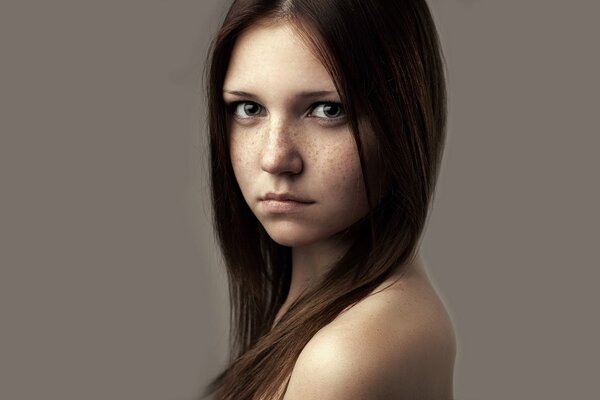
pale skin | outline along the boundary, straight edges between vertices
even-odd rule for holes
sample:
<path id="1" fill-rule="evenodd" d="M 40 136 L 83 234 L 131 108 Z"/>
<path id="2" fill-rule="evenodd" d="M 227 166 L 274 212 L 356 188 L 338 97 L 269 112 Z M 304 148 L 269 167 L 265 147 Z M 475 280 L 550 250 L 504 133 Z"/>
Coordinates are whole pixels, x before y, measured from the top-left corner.
<path id="1" fill-rule="evenodd" d="M 267 21 L 250 27 L 236 42 L 225 80 L 223 97 L 231 111 L 230 153 L 236 178 L 247 203 L 273 240 L 292 249 L 292 279 L 288 297 L 276 317 L 276 323 L 303 291 L 318 283 L 330 266 L 344 254 L 350 243 L 341 239 L 340 232 L 364 216 L 368 210 L 356 144 L 346 121 L 339 95 L 329 73 L 288 23 Z M 390 399 L 451 399 L 455 341 L 452 325 L 446 311 L 426 275 L 422 257 L 417 257 L 414 262 L 397 268 L 392 277 L 372 294 L 341 314 L 312 338 L 302 351 L 294 367 L 284 400 Z M 268 193 L 293 195 L 297 201 L 264 199 Z M 369 158 L 372 141 L 366 132 L 364 138 Z"/>

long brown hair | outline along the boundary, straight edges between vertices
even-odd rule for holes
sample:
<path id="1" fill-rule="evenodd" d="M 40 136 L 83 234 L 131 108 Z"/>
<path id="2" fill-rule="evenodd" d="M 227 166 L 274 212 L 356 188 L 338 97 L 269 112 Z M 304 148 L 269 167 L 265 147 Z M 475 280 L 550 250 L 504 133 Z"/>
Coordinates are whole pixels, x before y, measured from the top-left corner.
<path id="1" fill-rule="evenodd" d="M 272 399 L 290 375 L 298 355 L 315 333 L 329 323 L 342 311 L 365 297 L 390 276 L 392 270 L 409 262 L 414 258 L 427 217 L 439 169 L 445 136 L 446 100 L 443 62 L 436 30 L 425 0 L 235 0 L 211 46 L 207 87 L 208 94 L 212 197 L 215 229 L 227 269 L 232 310 L 230 364 L 207 388 L 205 395 L 214 394 L 217 399 Z M 256 22 L 267 19 L 289 22 L 313 50 L 331 75 L 348 116 L 349 125 L 356 141 L 371 210 L 367 216 L 352 226 L 354 245 L 329 271 L 321 282 L 294 302 L 278 323 L 272 328 L 276 313 L 288 294 L 291 277 L 291 249 L 278 244 L 271 239 L 245 202 L 233 172 L 228 145 L 228 114 L 222 95 L 223 85 L 233 48 L 239 35 Z M 366 173 L 375 161 L 384 169 L 385 190 L 376 204 L 372 204 Z M 368 128 L 376 139 L 378 151 L 377 160 L 365 160 L 359 133 Z"/>

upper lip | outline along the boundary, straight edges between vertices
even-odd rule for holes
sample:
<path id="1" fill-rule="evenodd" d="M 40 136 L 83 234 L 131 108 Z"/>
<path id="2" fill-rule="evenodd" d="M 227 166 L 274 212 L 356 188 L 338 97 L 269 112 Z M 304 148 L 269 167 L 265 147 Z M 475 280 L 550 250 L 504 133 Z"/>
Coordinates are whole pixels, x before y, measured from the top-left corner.
<path id="1" fill-rule="evenodd" d="M 292 201 L 306 203 L 313 203 L 313 201 L 308 199 L 303 198 L 299 196 L 289 193 L 275 193 L 269 192 L 260 198 L 260 200 L 267 200 L 288 201 Z"/>

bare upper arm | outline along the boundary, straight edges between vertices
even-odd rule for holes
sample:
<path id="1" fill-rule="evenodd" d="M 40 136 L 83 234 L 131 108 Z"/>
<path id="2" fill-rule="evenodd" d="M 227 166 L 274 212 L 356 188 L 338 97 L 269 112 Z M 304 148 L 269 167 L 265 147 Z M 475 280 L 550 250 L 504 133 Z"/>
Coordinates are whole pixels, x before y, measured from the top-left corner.
<path id="1" fill-rule="evenodd" d="M 454 360 L 454 339 L 451 332 L 444 331 L 444 327 L 423 323 L 409 321 L 399 329 L 386 326 L 384 321 L 371 320 L 366 324 L 364 320 L 356 323 L 348 323 L 320 331 L 305 347 L 297 360 L 290 379 L 284 400 L 341 400 L 346 399 L 385 400 L 395 399 L 450 400 L 452 396 L 452 371 Z"/>

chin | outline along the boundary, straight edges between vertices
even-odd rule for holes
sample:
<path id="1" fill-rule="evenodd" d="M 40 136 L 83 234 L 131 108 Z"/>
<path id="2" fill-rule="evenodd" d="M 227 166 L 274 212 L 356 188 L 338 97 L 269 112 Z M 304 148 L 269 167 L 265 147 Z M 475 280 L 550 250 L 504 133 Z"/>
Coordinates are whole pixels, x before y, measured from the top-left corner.
<path id="1" fill-rule="evenodd" d="M 271 239 L 280 245 L 290 247 L 304 246 L 315 242 L 321 239 L 320 235 L 294 223 L 288 222 L 277 222 L 279 223 L 263 224 L 263 226 Z"/>

